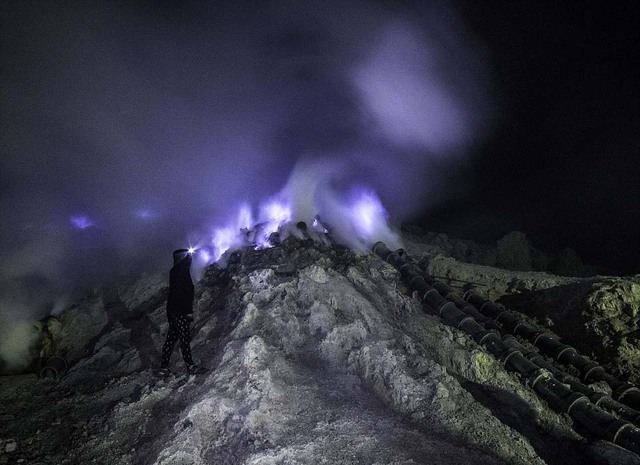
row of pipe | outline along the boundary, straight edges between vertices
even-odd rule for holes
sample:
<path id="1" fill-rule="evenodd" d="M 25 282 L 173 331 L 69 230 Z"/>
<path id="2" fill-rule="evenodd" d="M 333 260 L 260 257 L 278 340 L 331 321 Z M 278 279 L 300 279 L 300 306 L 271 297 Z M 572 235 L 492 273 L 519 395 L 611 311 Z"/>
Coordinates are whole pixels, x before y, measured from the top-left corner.
<path id="1" fill-rule="evenodd" d="M 401 278 L 411 291 L 416 292 L 421 301 L 448 324 L 469 334 L 474 340 L 502 362 L 506 369 L 518 373 L 526 380 L 527 384 L 555 409 L 568 414 L 582 427 L 595 437 L 606 439 L 640 455 L 640 429 L 631 422 L 616 417 L 591 401 L 588 395 L 555 378 L 551 370 L 540 366 L 524 355 L 522 349 L 511 341 L 503 341 L 493 319 L 482 313 L 471 303 L 455 297 L 448 288 L 447 298 L 441 296 L 441 291 L 447 291 L 442 285 L 434 282 L 430 285 L 427 280 L 432 281 L 416 263 L 407 257 L 403 250 L 391 251 L 383 242 L 377 242 L 373 247 L 373 252 L 400 272 Z"/>
<path id="2" fill-rule="evenodd" d="M 506 343 L 518 349 L 528 358 L 542 368 L 550 370 L 558 380 L 571 386 L 573 390 L 583 393 L 589 397 L 591 401 L 627 420 L 640 424 L 640 415 L 636 393 L 640 392 L 636 387 L 630 384 L 621 382 L 614 377 L 608 374 L 598 365 L 585 359 L 589 364 L 590 368 L 586 372 L 594 381 L 603 380 L 608 381 L 613 390 L 613 397 L 595 391 L 561 369 L 549 363 L 536 351 L 529 350 L 520 344 L 510 333 L 517 334 L 523 337 L 530 335 L 529 340 L 534 343 L 538 342 L 544 348 L 556 346 L 560 348 L 544 354 L 551 357 L 556 354 L 564 356 L 578 352 L 571 347 L 561 343 L 552 335 L 537 331 L 528 323 L 518 318 L 512 313 L 490 302 L 483 299 L 481 309 L 483 313 L 467 299 L 475 300 L 478 295 L 468 290 L 464 299 L 456 294 L 454 290 L 445 284 L 437 281 L 423 271 L 422 275 L 426 282 L 437 290 L 442 296 L 451 301 L 468 314 L 473 315 L 478 314 L 490 321 L 492 325 L 506 335 L 504 339 Z M 565 360 L 559 360 L 555 357 L 559 364 Z M 588 382 L 589 378 L 585 376 L 584 381 Z M 547 342 L 552 341 L 553 345 Z"/>
<path id="3" fill-rule="evenodd" d="M 557 338 L 550 334 L 538 330 L 508 310 L 484 298 L 472 291 L 466 291 L 464 300 L 478 309 L 481 314 L 501 323 L 505 331 L 523 338 L 530 342 L 545 355 L 553 359 L 562 365 L 570 366 L 579 372 L 583 382 L 590 382 L 605 381 L 612 389 L 612 398 L 636 410 L 640 410 L 640 389 L 631 384 L 623 382 L 614 376 L 606 372 L 603 367 L 581 355 L 576 349 L 566 344 L 561 343 Z"/>
<path id="4" fill-rule="evenodd" d="M 519 334 L 522 338 L 526 334 L 531 334 L 530 341 L 534 343 L 538 342 L 542 344 L 550 340 L 560 345 L 560 351 L 545 353 L 548 357 L 558 353 L 562 356 L 576 351 L 572 347 L 559 343 L 555 336 L 537 331 L 531 325 L 518 318 L 512 313 L 502 309 L 499 313 L 494 310 L 501 308 L 492 303 L 481 309 L 487 309 L 487 313 L 482 313 L 472 304 L 458 295 L 446 284 L 436 281 L 423 271 L 423 277 L 427 283 L 437 289 L 440 295 L 453 302 L 465 312 L 472 315 L 479 314 L 484 318 L 488 318 L 491 323 L 504 334 L 503 340 L 509 345 L 519 350 L 528 358 L 537 365 L 550 371 L 556 379 L 571 386 L 573 390 L 585 394 L 595 405 L 599 405 L 625 419 L 640 425 L 640 411 L 636 408 L 637 402 L 635 394 L 638 390 L 634 385 L 623 383 L 608 374 L 597 364 L 590 362 L 592 368 L 587 373 L 602 376 L 592 380 L 614 380 L 613 387 L 618 388 L 613 391 L 613 397 L 593 390 L 575 377 L 570 375 L 563 370 L 546 361 L 537 351 L 528 349 L 517 341 L 512 334 Z M 467 291 L 465 297 L 473 299 L 477 294 Z M 499 322 L 502 316 L 506 316 L 504 323 Z M 496 320 L 490 317 L 497 314 Z M 557 363 L 563 363 L 556 357 Z M 588 377 L 583 380 L 588 383 Z M 548 342 L 544 347 L 549 347 Z"/>
<path id="5" fill-rule="evenodd" d="M 518 350 L 527 358 L 540 367 L 546 369 L 557 379 L 561 382 L 568 385 L 572 390 L 586 395 L 593 404 L 601 407 L 608 411 L 616 413 L 619 417 L 633 422 L 637 425 L 640 425 L 640 412 L 628 406 L 617 401 L 607 394 L 600 392 L 594 390 L 563 370 L 548 362 L 539 352 L 534 349 L 530 349 L 521 344 L 513 335 L 505 335 L 502 340 L 508 345 Z"/>

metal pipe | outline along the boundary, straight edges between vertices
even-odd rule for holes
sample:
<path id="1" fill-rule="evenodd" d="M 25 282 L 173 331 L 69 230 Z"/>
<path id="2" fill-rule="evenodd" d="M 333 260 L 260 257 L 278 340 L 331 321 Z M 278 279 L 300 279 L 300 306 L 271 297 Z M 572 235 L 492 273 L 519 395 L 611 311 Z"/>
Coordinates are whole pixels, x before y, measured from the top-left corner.
<path id="1" fill-rule="evenodd" d="M 607 373 L 602 367 L 579 354 L 573 347 L 563 344 L 555 337 L 549 334 L 539 331 L 529 324 L 521 320 L 512 313 L 505 309 L 469 290 L 464 297 L 467 302 L 479 308 L 482 313 L 490 317 L 498 319 L 505 327 L 516 335 L 520 335 L 531 342 L 544 353 L 564 365 L 570 365 L 579 371 L 585 382 L 590 379 L 596 381 L 606 381 L 613 390 L 613 398 L 635 410 L 640 410 L 640 390 L 629 383 L 624 383 L 615 377 Z"/>
<path id="2" fill-rule="evenodd" d="M 611 396 L 595 391 L 572 376 L 548 362 L 536 351 L 527 348 L 522 344 L 512 335 L 507 335 L 503 339 L 508 346 L 516 349 L 523 353 L 523 355 L 538 366 L 547 370 L 560 382 L 568 385 L 574 391 L 579 392 L 587 396 L 591 402 L 624 419 L 635 423 L 636 425 L 640 425 L 640 412 L 613 399 Z"/>
<path id="3" fill-rule="evenodd" d="M 374 244 L 372 249 L 373 253 L 377 255 L 385 262 L 387 258 L 391 251 L 382 241 L 379 241 Z"/>
<path id="4" fill-rule="evenodd" d="M 435 282 L 431 285 L 445 298 L 455 303 L 457 307 L 481 323 L 486 327 L 492 329 L 500 329 L 501 325 L 497 322 L 481 313 L 473 306 L 460 297 L 455 291 L 445 284 L 440 282 Z M 421 268 L 420 271 L 424 273 Z"/>
<path id="5" fill-rule="evenodd" d="M 502 361 L 506 369 L 519 373 L 538 394 L 557 409 L 568 414 L 595 437 L 605 438 L 640 455 L 640 429 L 631 423 L 617 418 L 591 402 L 587 396 L 581 392 L 576 392 L 552 376 L 551 372 L 538 366 L 529 359 L 517 348 L 508 346 L 494 331 L 488 331 L 472 317 L 461 311 L 454 303 L 443 298 L 437 289 L 428 284 L 425 276 L 414 272 L 404 272 L 403 280 L 412 291 L 416 291 L 426 306 L 449 323 L 468 333 L 490 353 Z M 411 262 L 404 251 L 391 252 L 383 243 L 377 242 L 372 251 L 399 270 Z"/>
<path id="6" fill-rule="evenodd" d="M 465 300 L 479 309 L 482 314 L 504 323 L 507 329 L 511 329 L 514 334 L 522 336 L 532 343 L 543 353 L 564 365 L 568 365 L 578 370 L 583 381 L 605 381 L 613 391 L 613 398 L 635 410 L 640 411 L 640 389 L 633 385 L 622 381 L 605 371 L 603 367 L 583 356 L 573 347 L 562 343 L 553 335 L 539 331 L 529 324 L 521 320 L 511 312 L 469 290 L 464 296 Z"/>
<path id="7" fill-rule="evenodd" d="M 51 356 L 48 360 L 44 367 L 40 370 L 40 378 L 50 378 L 59 379 L 66 374 L 68 367 L 67 361 L 63 357 L 59 356 Z"/>

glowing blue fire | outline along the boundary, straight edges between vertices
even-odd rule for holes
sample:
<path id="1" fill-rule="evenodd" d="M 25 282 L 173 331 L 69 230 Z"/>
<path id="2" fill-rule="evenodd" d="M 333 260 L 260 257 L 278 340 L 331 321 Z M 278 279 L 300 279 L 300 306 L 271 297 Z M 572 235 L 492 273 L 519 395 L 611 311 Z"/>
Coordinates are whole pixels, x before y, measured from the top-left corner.
<path id="1" fill-rule="evenodd" d="M 250 205 L 242 204 L 239 209 L 235 221 L 230 222 L 226 227 L 214 229 L 210 242 L 213 246 L 213 252 L 211 255 L 207 254 L 213 261 L 218 261 L 223 254 L 231 248 L 243 246 L 245 241 L 243 234 L 255 226 Z"/>
<path id="2" fill-rule="evenodd" d="M 73 216 L 71 217 L 70 218 L 70 222 L 74 228 L 83 230 L 91 227 L 95 226 L 95 223 L 86 216 Z"/>
<path id="3" fill-rule="evenodd" d="M 229 250 L 236 241 L 239 231 L 231 228 L 223 228 L 221 229 L 217 229 L 214 231 L 212 240 L 214 251 L 214 261 L 219 260 L 222 255 L 228 250 Z"/>
<path id="4" fill-rule="evenodd" d="M 311 217 L 294 216 L 292 206 L 301 207 L 300 203 L 289 202 L 290 196 L 282 193 L 261 205 L 258 216 L 254 217 L 252 209 L 247 203 L 240 206 L 235 217 L 224 226 L 213 229 L 209 238 L 199 243 L 211 245 L 195 247 L 194 261 L 204 265 L 219 261 L 227 251 L 250 246 L 257 250 L 272 247 L 272 234 L 278 232 L 283 240 L 291 234 L 301 238 L 306 236 L 293 225 L 299 221 L 309 221 L 310 227 L 307 232 L 307 237 L 327 243 L 329 239 L 327 235 L 331 231 L 333 239 L 358 251 L 365 253 L 376 240 L 384 240 L 394 243 L 394 235 L 387 223 L 387 214 L 379 198 L 372 190 L 361 188 L 352 191 L 347 199 L 336 197 L 327 212 L 328 224 L 318 218 L 325 213 L 314 203 L 301 209 L 305 214 L 312 213 Z"/>
<path id="5" fill-rule="evenodd" d="M 141 220 L 149 221 L 155 219 L 158 215 L 153 211 L 149 209 L 145 208 L 142 208 L 135 211 L 134 214 L 135 217 Z"/>
<path id="6" fill-rule="evenodd" d="M 253 227 L 254 223 L 251 209 L 249 205 L 243 204 L 240 208 L 238 215 L 236 227 L 239 229 L 249 229 Z"/>
<path id="7" fill-rule="evenodd" d="M 259 215 L 260 221 L 256 223 L 249 205 L 243 204 L 239 209 L 236 219 L 225 227 L 214 229 L 210 242 L 213 247 L 213 252 L 209 258 L 217 262 L 227 250 L 244 246 L 252 245 L 257 249 L 272 247 L 269 238 L 273 233 L 278 231 L 282 226 L 290 222 L 292 218 L 291 208 L 284 201 L 270 201 L 262 207 Z M 250 232 L 255 232 L 250 240 Z"/>
<path id="8" fill-rule="evenodd" d="M 256 249 L 268 248 L 273 246 L 269 239 L 272 234 L 278 231 L 281 227 L 290 222 L 292 217 L 291 208 L 287 205 L 277 201 L 272 201 L 262 208 L 260 217 L 264 219 L 264 223 L 261 227 L 256 239 Z"/>
<path id="9" fill-rule="evenodd" d="M 321 232 L 325 234 L 327 234 L 329 231 L 319 220 L 317 216 L 313 219 L 312 225 L 312 229 L 315 231 Z"/>
<path id="10" fill-rule="evenodd" d="M 278 202 L 270 202 L 264 209 L 265 212 L 270 222 L 279 224 L 283 224 L 287 222 L 291 221 L 291 209 L 286 205 L 284 205 Z"/>
<path id="11" fill-rule="evenodd" d="M 204 249 L 199 249 L 199 253 L 198 255 L 201 261 L 205 263 L 209 263 L 213 261 L 211 255 L 208 250 Z"/>
<path id="12" fill-rule="evenodd" d="M 353 219 L 352 223 L 354 228 L 358 235 L 364 239 L 369 239 L 374 233 L 376 228 L 380 226 L 386 226 L 387 223 L 386 212 L 381 202 L 374 192 L 370 191 L 361 191 L 355 202 L 351 208 L 351 214 Z"/>

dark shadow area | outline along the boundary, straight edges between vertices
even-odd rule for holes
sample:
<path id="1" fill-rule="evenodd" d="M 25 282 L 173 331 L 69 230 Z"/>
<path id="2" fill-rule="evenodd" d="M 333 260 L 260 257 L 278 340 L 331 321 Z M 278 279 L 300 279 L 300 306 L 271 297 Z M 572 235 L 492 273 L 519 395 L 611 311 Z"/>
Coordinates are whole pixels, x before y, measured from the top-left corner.
<path id="1" fill-rule="evenodd" d="M 121 323 L 125 328 L 130 330 L 129 343 L 138 351 L 142 364 L 142 369 L 152 368 L 159 365 L 160 361 L 160 352 L 152 336 L 160 333 L 160 328 L 150 319 L 149 314 L 153 312 L 166 301 L 166 290 L 164 290 L 131 311 L 129 315 L 122 319 Z"/>
<path id="2" fill-rule="evenodd" d="M 547 323 L 547 327 L 561 338 L 562 342 L 572 346 L 582 355 L 591 358 L 604 367 L 607 371 L 625 382 L 640 385 L 640 348 L 637 337 L 640 332 L 637 322 L 637 316 L 640 300 L 636 289 L 640 282 L 637 278 L 600 277 L 551 288 L 501 296 L 498 302 L 508 308 Z"/>
<path id="3" fill-rule="evenodd" d="M 145 434 L 137 440 L 133 439 L 131 446 L 135 448 L 135 452 L 132 457 L 133 463 L 140 464 L 154 463 L 154 459 L 164 447 L 174 428 L 174 422 L 170 419 L 179 417 L 190 401 L 191 391 L 178 389 L 186 383 L 186 378 L 175 383 L 174 388 L 174 395 L 170 395 L 164 399 L 155 403 L 152 408 L 146 424 Z"/>
<path id="4" fill-rule="evenodd" d="M 475 400 L 490 410 L 493 415 L 503 423 L 517 431 L 527 438 L 538 455 L 550 465 L 586 465 L 597 464 L 593 460 L 592 453 L 584 443 L 568 438 L 560 439 L 547 434 L 538 424 L 538 417 L 535 411 L 524 401 L 509 391 L 486 386 L 466 380 L 459 380 L 462 387 L 468 391 Z"/>
<path id="5" fill-rule="evenodd" d="M 138 312 L 120 321 L 125 328 L 130 329 L 129 343 L 137 350 L 141 360 L 143 369 L 151 368 L 159 364 L 160 356 L 160 352 L 156 347 L 156 343 L 152 337 L 152 334 L 160 333 L 159 327 L 151 320 L 146 312 Z"/>
<path id="6" fill-rule="evenodd" d="M 106 290 L 102 296 L 105 312 L 107 315 L 107 322 L 102 330 L 87 343 L 85 351 L 85 358 L 94 355 L 96 345 L 105 335 L 110 333 L 116 325 L 118 323 L 128 314 L 128 310 L 125 304 L 120 299 L 115 289 Z"/>

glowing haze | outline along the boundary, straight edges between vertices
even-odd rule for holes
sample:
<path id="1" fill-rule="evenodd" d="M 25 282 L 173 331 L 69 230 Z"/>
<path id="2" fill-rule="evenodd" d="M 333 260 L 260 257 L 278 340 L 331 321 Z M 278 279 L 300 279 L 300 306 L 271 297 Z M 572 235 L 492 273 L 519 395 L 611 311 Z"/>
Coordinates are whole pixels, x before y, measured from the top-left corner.
<path id="1" fill-rule="evenodd" d="M 170 268 L 173 248 L 193 246 L 196 269 L 220 258 L 225 251 L 245 244 L 245 232 L 259 225 L 255 246 L 266 247 L 271 232 L 296 233 L 289 225 L 304 220 L 320 241 L 327 227 L 336 240 L 362 252 L 376 239 L 399 244 L 391 226 L 423 210 L 438 188 L 439 167 L 459 160 L 490 115 L 482 60 L 459 20 L 445 3 L 389 7 L 377 2 L 260 2 L 253 5 L 171 2 L 153 7 L 111 2 L 69 3 L 23 1 L 2 6 L 2 117 L 0 124 L 1 283 L 0 341 L 24 339 L 24 323 L 64 308 L 75 293 L 127 273 Z M 21 351 L 11 349 L 13 363 Z"/>

